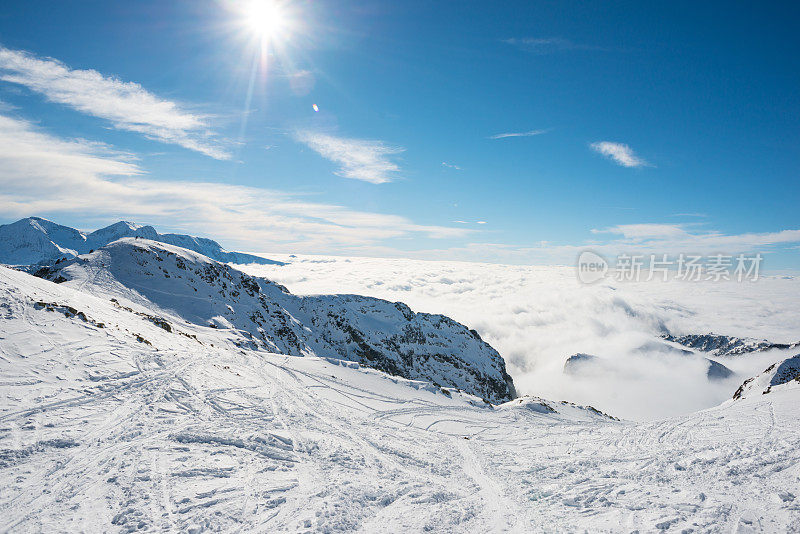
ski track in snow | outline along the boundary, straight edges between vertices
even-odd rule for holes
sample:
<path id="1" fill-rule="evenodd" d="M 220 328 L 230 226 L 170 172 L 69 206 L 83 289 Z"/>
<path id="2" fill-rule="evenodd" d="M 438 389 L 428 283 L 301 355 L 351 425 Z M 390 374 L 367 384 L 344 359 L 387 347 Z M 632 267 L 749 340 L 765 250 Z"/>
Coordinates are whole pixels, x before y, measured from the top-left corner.
<path id="1" fill-rule="evenodd" d="M 236 347 L 236 332 L 206 328 L 169 318 L 176 330 L 196 335 L 199 341 L 167 331 L 102 299 L 0 267 L 0 396 L 0 531 L 213 531 L 252 532 L 357 530 L 365 532 L 434 531 L 615 531 L 780 532 L 800 529 L 800 437 L 798 389 L 778 391 L 689 415 L 648 423 L 617 422 L 570 405 L 551 403 L 558 413 L 544 413 L 514 402 L 492 408 L 475 398 L 455 392 L 449 397 L 409 381 L 345 362 L 311 357 L 290 357 Z M 39 300 L 73 306 L 106 328 L 33 306 Z"/>

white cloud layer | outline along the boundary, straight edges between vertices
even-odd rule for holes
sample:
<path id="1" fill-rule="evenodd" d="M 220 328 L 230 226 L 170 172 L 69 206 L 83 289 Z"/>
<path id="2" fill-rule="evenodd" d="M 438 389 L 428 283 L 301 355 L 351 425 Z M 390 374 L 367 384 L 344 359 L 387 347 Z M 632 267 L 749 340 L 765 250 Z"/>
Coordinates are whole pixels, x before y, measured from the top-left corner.
<path id="1" fill-rule="evenodd" d="M 339 165 L 339 169 L 336 174 L 343 177 L 377 184 L 391 182 L 400 170 L 399 166 L 389 158 L 403 152 L 404 148 L 387 145 L 381 141 L 338 137 L 323 133 L 308 131 L 297 131 L 294 135 L 296 140 L 305 144 L 323 157 Z"/>
<path id="2" fill-rule="evenodd" d="M 309 201 L 303 197 L 283 192 L 218 183 L 155 180 L 146 177 L 144 172 L 129 155 L 114 152 L 104 145 L 58 139 L 26 121 L 0 115 L 0 212 L 5 217 L 66 213 L 81 214 L 90 213 L 99 219 L 124 217 L 210 235 L 223 241 L 226 245 L 261 250 L 285 250 L 303 252 L 329 250 L 353 253 L 390 239 L 420 236 L 436 239 L 462 237 L 471 233 L 469 229 L 417 224 L 402 216 L 358 211 L 340 206 Z"/>
<path id="3" fill-rule="evenodd" d="M 762 278 L 758 283 L 653 281 L 634 284 L 603 283 L 589 286 L 578 283 L 574 267 L 510 266 L 447 261 L 428 261 L 370 258 L 298 257 L 285 267 L 249 266 L 245 269 L 286 285 L 291 291 L 301 293 L 356 293 L 405 302 L 416 311 L 446 314 L 474 329 L 504 357 L 520 393 L 589 404 L 617 416 L 638 419 L 655 419 L 710 407 L 730 398 L 743 379 L 758 373 L 780 357 L 776 353 L 719 360 L 740 374 L 722 382 L 708 382 L 705 363 L 679 354 L 666 354 L 657 343 L 664 327 L 677 334 L 714 332 L 725 335 L 763 337 L 775 342 L 798 341 L 797 316 L 800 311 L 800 278 Z M 566 358 L 581 351 L 603 358 L 606 365 L 587 376 L 570 376 L 562 373 Z"/>
<path id="4" fill-rule="evenodd" d="M 648 165 L 646 161 L 635 155 L 634 151 L 626 144 L 605 141 L 590 143 L 590 147 L 595 151 L 605 156 L 620 165 L 626 167 L 639 167 Z"/>
<path id="5" fill-rule="evenodd" d="M 65 105 L 83 113 L 109 121 L 115 128 L 139 133 L 150 139 L 183 147 L 217 159 L 230 159 L 229 153 L 219 146 L 209 128 L 207 117 L 184 110 L 177 103 L 159 98 L 136 83 L 122 81 L 113 77 L 106 76 L 94 70 L 74 70 L 54 58 L 39 58 L 29 53 L 0 47 L 0 79 L 6 82 L 22 85 L 33 91 L 44 95 L 49 101 Z"/>

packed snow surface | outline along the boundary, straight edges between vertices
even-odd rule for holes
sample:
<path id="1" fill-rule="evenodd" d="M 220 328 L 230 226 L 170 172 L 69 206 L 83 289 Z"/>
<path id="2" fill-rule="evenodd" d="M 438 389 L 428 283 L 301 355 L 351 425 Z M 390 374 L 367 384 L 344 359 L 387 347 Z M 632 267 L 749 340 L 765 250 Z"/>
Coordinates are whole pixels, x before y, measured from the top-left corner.
<path id="1" fill-rule="evenodd" d="M 752 395 L 702 412 L 645 423 L 618 421 L 591 408 L 528 396 L 495 406 L 470 395 L 388 375 L 342 359 L 282 355 L 243 345 L 239 330 L 199 325 L 122 294 L 112 299 L 0 266 L 0 531 L 241 531 L 484 532 L 614 531 L 779 532 L 800 530 L 800 406 L 797 389 L 775 388 L 769 395 Z"/>

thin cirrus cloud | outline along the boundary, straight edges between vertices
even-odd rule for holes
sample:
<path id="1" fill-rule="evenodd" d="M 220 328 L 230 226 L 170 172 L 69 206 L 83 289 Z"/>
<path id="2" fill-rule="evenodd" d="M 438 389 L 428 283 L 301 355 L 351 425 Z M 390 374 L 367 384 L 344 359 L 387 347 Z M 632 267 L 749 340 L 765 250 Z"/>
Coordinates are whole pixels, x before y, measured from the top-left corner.
<path id="1" fill-rule="evenodd" d="M 442 162 L 441 164 L 443 167 L 450 168 L 456 170 L 464 170 L 460 166 L 446 162 Z"/>
<path id="2" fill-rule="evenodd" d="M 68 106 L 80 112 L 109 121 L 117 129 L 139 133 L 152 140 L 177 145 L 219 160 L 231 159 L 230 153 L 223 148 L 210 128 L 208 117 L 185 110 L 178 103 L 160 98 L 136 83 L 123 81 L 113 77 L 106 76 L 94 70 L 72 69 L 56 59 L 37 57 L 25 51 L 11 50 L 0 46 L 0 80 L 24 86 L 30 90 L 43 95 L 49 101 Z"/>
<path id="3" fill-rule="evenodd" d="M 340 166 L 335 174 L 346 178 L 359 180 L 375 184 L 388 183 L 396 178 L 401 168 L 391 158 L 405 151 L 402 147 L 391 146 L 379 140 L 373 140 L 339 137 L 319 132 L 303 130 L 294 133 L 294 139 L 306 145 L 323 157 Z"/>
<path id="4" fill-rule="evenodd" d="M 605 50 L 600 47 L 577 43 L 568 39 L 559 37 L 525 37 L 523 38 L 514 38 L 504 39 L 503 42 L 516 47 L 526 52 L 538 55 L 546 55 L 561 52 L 583 50 Z"/>
<path id="5" fill-rule="evenodd" d="M 216 236 L 233 245 L 251 250 L 356 253 L 374 247 L 389 239 L 416 237 L 435 239 L 458 238 L 471 234 L 471 229 L 417 224 L 403 216 L 353 210 L 342 206 L 310 201 L 306 196 L 279 191 L 220 183 L 159 180 L 149 178 L 131 155 L 115 151 L 106 145 L 56 137 L 27 121 L 0 114 L 0 211 L 5 217 L 69 213 L 79 216 L 90 212 L 93 218 L 145 218 L 146 222 L 161 224 Z"/>
<path id="6" fill-rule="evenodd" d="M 610 159 L 619 165 L 626 167 L 633 168 L 637 167 L 648 166 L 648 163 L 643 159 L 637 156 L 631 148 L 626 144 L 606 141 L 595 142 L 590 144 L 590 148 L 596 152 Z"/>
<path id="7" fill-rule="evenodd" d="M 533 130 L 521 132 L 513 132 L 501 133 L 490 136 L 489 139 L 501 139 L 519 137 L 528 137 L 541 135 L 550 131 L 547 129 L 539 129 L 537 130 Z"/>
<path id="8" fill-rule="evenodd" d="M 733 234 L 725 234 L 716 230 L 702 231 L 690 231 L 687 225 L 677 224 L 651 224 L 634 224 L 618 225 L 602 229 L 593 229 L 592 234 L 607 234 L 621 236 L 615 245 L 634 245 L 643 249 L 661 250 L 666 253 L 676 251 L 689 253 L 694 252 L 724 252 L 731 253 L 755 251 L 776 245 L 796 243 L 800 242 L 800 229 L 790 229 L 773 232 Z"/>
<path id="9" fill-rule="evenodd" d="M 593 241 L 591 245 L 592 250 L 611 257 L 622 252 L 641 255 L 653 254 L 658 255 L 666 254 L 676 258 L 679 254 L 726 255 L 768 253 L 782 247 L 787 247 L 800 242 L 800 229 L 788 229 L 771 232 L 728 234 L 715 230 L 698 229 L 696 224 L 646 224 L 626 224 L 591 230 L 592 234 L 612 236 L 609 240 L 602 242 Z M 573 246 L 563 246 L 555 248 L 562 252 L 581 253 L 580 249 Z"/>

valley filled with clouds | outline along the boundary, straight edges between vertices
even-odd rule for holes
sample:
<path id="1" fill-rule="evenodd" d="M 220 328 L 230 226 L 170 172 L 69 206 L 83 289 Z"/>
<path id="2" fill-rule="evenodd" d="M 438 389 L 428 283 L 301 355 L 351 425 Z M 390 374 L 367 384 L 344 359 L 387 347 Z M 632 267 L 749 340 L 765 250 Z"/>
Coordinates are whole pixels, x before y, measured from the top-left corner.
<path id="1" fill-rule="evenodd" d="M 765 277 L 755 282 L 684 282 L 675 280 L 628 283 L 609 281 L 591 285 L 580 284 L 574 267 L 524 266 L 374 258 L 267 255 L 290 263 L 284 266 L 242 266 L 247 272 L 273 279 L 298 294 L 352 293 L 405 302 L 416 311 L 446 314 L 474 329 L 504 356 L 519 393 L 589 404 L 616 416 L 642 420 L 666 417 L 712 407 L 730 398 L 733 390 L 744 380 L 781 358 L 778 350 L 717 359 L 736 373 L 724 380 L 708 380 L 704 362 L 665 351 L 660 336 L 667 331 L 675 335 L 712 333 L 743 338 L 766 339 L 775 343 L 798 342 L 796 318 L 800 312 L 800 279 L 786 276 Z M 585 376 L 563 373 L 566 359 L 575 353 L 586 353 L 602 358 L 606 365 Z"/>

